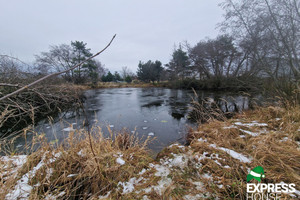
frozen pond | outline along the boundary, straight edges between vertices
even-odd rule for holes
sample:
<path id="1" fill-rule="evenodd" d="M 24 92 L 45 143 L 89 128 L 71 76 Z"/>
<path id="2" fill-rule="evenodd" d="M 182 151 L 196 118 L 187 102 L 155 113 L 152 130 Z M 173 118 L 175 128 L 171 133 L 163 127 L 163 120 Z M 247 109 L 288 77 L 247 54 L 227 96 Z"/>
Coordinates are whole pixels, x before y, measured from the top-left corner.
<path id="1" fill-rule="evenodd" d="M 189 121 L 187 117 L 192 96 L 194 96 L 192 91 L 160 88 L 115 88 L 113 89 L 101 89 L 89 90 L 85 92 L 86 100 L 84 105 L 86 116 L 75 112 L 70 112 L 64 113 L 54 119 L 53 123 L 49 123 L 48 119 L 41 121 L 34 129 L 39 133 L 44 132 L 49 141 L 61 141 L 68 136 L 70 130 L 78 128 L 87 128 L 83 126 L 83 120 L 87 120 L 90 127 L 96 125 L 101 127 L 105 135 L 108 135 L 107 126 L 110 126 L 112 130 L 117 131 L 125 127 L 127 128 L 129 132 L 136 130 L 138 136 L 146 138 L 147 136 L 156 137 L 156 141 L 149 146 L 154 152 L 157 152 L 167 145 L 176 141 L 183 143 L 185 142 L 185 136 L 188 126 L 196 125 Z M 215 99 L 223 98 L 228 101 L 229 108 L 233 108 L 232 102 L 235 102 L 238 107 L 247 109 L 250 97 L 236 94 L 226 93 L 219 93 L 199 91 L 198 94 L 200 98 L 209 97 Z M 15 141 L 15 146 L 21 150 L 25 143 L 25 139 L 21 137 Z M 27 142 L 33 136 L 29 132 L 27 136 Z"/>

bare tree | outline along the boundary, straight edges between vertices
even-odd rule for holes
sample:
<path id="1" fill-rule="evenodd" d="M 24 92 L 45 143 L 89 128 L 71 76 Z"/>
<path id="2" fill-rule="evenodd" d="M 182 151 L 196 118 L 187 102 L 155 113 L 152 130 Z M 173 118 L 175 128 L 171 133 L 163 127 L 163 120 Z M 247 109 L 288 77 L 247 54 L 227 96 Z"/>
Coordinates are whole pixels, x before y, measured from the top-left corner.
<path id="1" fill-rule="evenodd" d="M 38 71 L 43 74 L 47 74 L 53 72 L 60 72 L 68 69 L 72 67 L 73 65 L 72 58 L 73 60 L 72 50 L 71 46 L 66 44 L 60 44 L 62 45 L 58 45 L 50 46 L 50 50 L 47 52 L 41 52 L 40 55 L 35 55 L 36 60 L 35 64 Z M 63 75 L 66 79 L 70 80 L 74 75 L 73 76 L 73 71 L 70 71 Z"/>
<path id="2" fill-rule="evenodd" d="M 200 41 L 198 44 L 191 48 L 189 48 L 189 56 L 192 61 L 195 70 L 198 71 L 200 77 L 211 78 L 215 78 L 219 79 L 223 77 L 235 77 L 246 74 L 250 70 L 247 67 L 248 52 L 243 50 L 235 45 L 233 38 L 227 35 L 222 35 L 214 39 L 209 39 L 205 41 Z"/>
<path id="3" fill-rule="evenodd" d="M 122 66 L 121 75 L 122 79 L 126 80 L 124 79 L 128 76 L 132 76 L 133 74 L 131 70 L 126 66 L 124 66 L 123 68 Z"/>
<path id="4" fill-rule="evenodd" d="M 276 76 L 290 75 L 297 80 L 299 80 L 300 74 L 300 62 L 299 58 L 300 54 L 300 19 L 299 10 L 300 0 L 226 0 L 222 5 L 226 13 L 225 20 L 222 24 L 223 29 L 229 31 L 237 38 L 241 41 L 246 39 L 252 42 L 252 62 L 260 64 L 268 74 L 276 78 Z"/>
<path id="5" fill-rule="evenodd" d="M 98 75 L 99 78 L 100 76 L 100 78 L 108 72 L 108 69 L 104 67 L 106 66 L 103 64 L 98 60 L 93 60 L 95 61 L 96 71 Z"/>
<path id="6" fill-rule="evenodd" d="M 35 85 L 36 85 L 41 82 L 52 77 L 58 76 L 58 75 L 66 73 L 77 68 L 87 62 L 91 60 L 95 57 L 102 53 L 103 52 L 110 46 L 114 39 L 115 39 L 116 35 L 114 35 L 111 40 L 102 50 L 97 53 L 93 55 L 92 55 L 86 59 L 75 65 L 70 68 L 63 71 L 50 74 L 47 75 L 39 79 L 34 81 L 29 84 L 22 87 L 0 98 L 0 102 L 13 96 Z"/>

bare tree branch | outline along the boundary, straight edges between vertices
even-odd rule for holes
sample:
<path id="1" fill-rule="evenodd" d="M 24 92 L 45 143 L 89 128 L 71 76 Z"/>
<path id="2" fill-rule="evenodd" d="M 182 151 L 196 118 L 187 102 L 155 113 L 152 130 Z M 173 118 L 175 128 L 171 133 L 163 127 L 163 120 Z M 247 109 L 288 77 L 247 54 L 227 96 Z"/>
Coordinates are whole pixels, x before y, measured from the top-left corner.
<path id="1" fill-rule="evenodd" d="M 2 101 L 14 95 L 19 93 L 24 90 L 34 85 L 35 85 L 40 82 L 51 77 L 59 75 L 75 69 L 76 68 L 80 66 L 84 63 L 88 61 L 97 56 L 107 49 L 111 44 L 114 39 L 115 39 L 116 35 L 116 33 L 112 38 L 111 40 L 106 47 L 97 53 L 91 56 L 85 60 L 76 65 L 69 69 L 65 70 L 64 71 L 51 74 L 50 74 L 39 79 L 17 90 L 0 98 L 0 101 Z"/>
<path id="2" fill-rule="evenodd" d="M 0 86 L 15 87 L 20 87 L 19 84 L 14 84 L 4 83 L 0 83 Z"/>

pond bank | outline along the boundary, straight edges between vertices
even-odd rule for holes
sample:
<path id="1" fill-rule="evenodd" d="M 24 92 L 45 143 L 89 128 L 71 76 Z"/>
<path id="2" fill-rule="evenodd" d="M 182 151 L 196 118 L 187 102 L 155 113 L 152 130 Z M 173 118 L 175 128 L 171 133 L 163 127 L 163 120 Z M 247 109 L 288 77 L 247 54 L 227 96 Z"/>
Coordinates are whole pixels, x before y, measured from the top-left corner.
<path id="1" fill-rule="evenodd" d="M 284 109 L 276 107 L 268 107 L 245 112 L 237 116 L 233 119 L 222 122 L 214 121 L 202 125 L 189 133 L 188 138 L 190 145 L 186 146 L 175 144 L 169 146 L 159 153 L 156 159 L 152 159 L 144 148 L 144 144 L 139 144 L 136 138 L 125 134 L 118 136 L 110 141 L 100 136 L 91 140 L 89 138 L 77 140 L 72 133 L 67 141 L 68 147 L 53 149 L 51 144 L 46 143 L 40 151 L 28 156 L 2 157 L 0 163 L 1 176 L 0 185 L 0 198 L 13 199 L 17 197 L 22 197 L 34 199 L 49 199 L 81 197 L 91 199 L 158 199 L 168 197 L 174 199 L 201 199 L 205 198 L 224 199 L 245 199 L 246 191 L 246 177 L 250 170 L 259 165 L 264 168 L 266 175 L 266 182 L 271 183 L 295 183 L 297 191 L 291 194 L 281 195 L 287 199 L 300 198 L 300 182 L 299 178 L 300 168 L 300 153 L 299 149 L 300 133 L 300 108 Z"/>

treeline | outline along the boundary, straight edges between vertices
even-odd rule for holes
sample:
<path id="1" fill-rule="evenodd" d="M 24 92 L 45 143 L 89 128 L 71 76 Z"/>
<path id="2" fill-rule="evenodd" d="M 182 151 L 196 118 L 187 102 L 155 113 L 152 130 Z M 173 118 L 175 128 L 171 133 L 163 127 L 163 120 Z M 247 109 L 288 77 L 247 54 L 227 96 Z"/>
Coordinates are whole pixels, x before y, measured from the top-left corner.
<path id="1" fill-rule="evenodd" d="M 164 80 L 173 81 L 173 86 L 178 82 L 182 82 L 181 86 L 189 85 L 187 79 L 193 82 L 192 85 L 210 83 L 207 88 L 220 88 L 245 85 L 251 86 L 260 83 L 264 83 L 267 87 L 272 86 L 272 90 L 282 91 L 281 96 L 285 93 L 294 96 L 300 93 L 299 88 L 300 66 L 300 14 L 299 10 L 300 6 L 300 1 L 290 0 L 283 1 L 279 0 L 267 0 L 263 1 L 257 0 L 225 0 L 221 5 L 225 12 L 225 20 L 218 26 L 222 29 L 223 34 L 213 39 L 204 39 L 193 45 L 185 43 L 174 49 L 169 63 L 165 64 L 163 70 L 159 69 L 159 75 L 155 81 Z M 147 72 L 148 68 L 139 67 L 138 72 L 138 79 L 146 81 L 151 81 L 152 74 Z"/>
<path id="2" fill-rule="evenodd" d="M 113 75 L 109 70 L 106 74 L 102 75 L 101 80 L 103 82 L 124 82 L 131 83 L 133 78 L 136 76 L 132 73 L 130 71 L 127 67 L 123 67 L 122 70 L 122 75 L 120 75 L 120 73 L 116 71 L 115 71 Z"/>

